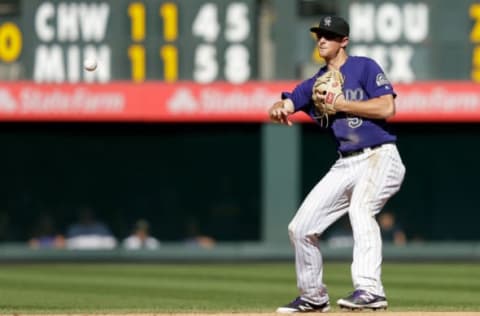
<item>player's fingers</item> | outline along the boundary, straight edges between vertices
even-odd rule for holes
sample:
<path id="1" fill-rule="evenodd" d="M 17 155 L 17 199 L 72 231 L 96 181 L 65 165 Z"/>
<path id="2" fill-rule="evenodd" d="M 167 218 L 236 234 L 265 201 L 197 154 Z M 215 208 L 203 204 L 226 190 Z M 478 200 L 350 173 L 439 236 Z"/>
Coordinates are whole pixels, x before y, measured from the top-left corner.
<path id="1" fill-rule="evenodd" d="M 289 114 L 285 111 L 287 110 L 281 109 L 276 109 L 272 111 L 272 113 L 273 117 L 277 119 L 281 119 L 284 115 L 285 116 Z"/>
<path id="2" fill-rule="evenodd" d="M 282 112 L 281 123 L 289 126 L 292 126 L 292 122 L 290 121 L 288 112 L 284 111 Z"/>
<path id="3" fill-rule="evenodd" d="M 292 123 L 288 118 L 288 117 L 290 114 L 287 110 L 282 108 L 277 108 L 279 109 L 275 109 L 270 112 L 270 116 L 271 120 L 277 123 L 284 124 L 290 126 L 292 125 Z"/>
<path id="4" fill-rule="evenodd" d="M 275 122 L 276 123 L 282 123 L 282 120 L 283 116 L 281 112 L 277 110 L 273 110 L 270 115 L 271 120 Z"/>
<path id="5" fill-rule="evenodd" d="M 273 109 L 275 110 L 271 110 L 270 114 L 270 118 L 274 120 L 278 120 L 280 117 L 277 109 Z"/>

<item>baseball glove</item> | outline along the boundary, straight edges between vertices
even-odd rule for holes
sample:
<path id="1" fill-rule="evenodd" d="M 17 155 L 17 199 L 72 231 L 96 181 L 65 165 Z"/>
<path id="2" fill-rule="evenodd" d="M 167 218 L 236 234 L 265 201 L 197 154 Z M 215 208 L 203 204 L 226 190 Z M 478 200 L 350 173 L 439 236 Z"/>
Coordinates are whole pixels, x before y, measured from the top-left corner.
<path id="1" fill-rule="evenodd" d="M 342 90 L 344 81 L 343 75 L 339 71 L 335 70 L 329 70 L 319 77 L 316 80 L 313 86 L 312 93 L 312 98 L 319 116 L 332 115 L 337 112 L 334 106 L 336 101 L 339 96 L 343 94 Z M 324 99 L 317 98 L 317 93 L 325 96 Z"/>

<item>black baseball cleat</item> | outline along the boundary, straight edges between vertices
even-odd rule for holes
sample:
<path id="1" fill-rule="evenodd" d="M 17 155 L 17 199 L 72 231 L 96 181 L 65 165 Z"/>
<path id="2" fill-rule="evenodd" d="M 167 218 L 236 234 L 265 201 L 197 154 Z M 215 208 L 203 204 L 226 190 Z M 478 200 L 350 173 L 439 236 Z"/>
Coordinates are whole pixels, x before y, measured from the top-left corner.
<path id="1" fill-rule="evenodd" d="M 318 312 L 325 312 L 329 310 L 330 306 L 328 301 L 323 304 L 315 304 L 308 302 L 304 300 L 299 296 L 293 301 L 287 305 L 279 308 L 275 311 L 278 313 L 288 314 L 293 313 L 297 313 Z"/>
<path id="2" fill-rule="evenodd" d="M 338 299 L 337 304 L 341 309 L 358 310 L 369 309 L 373 310 L 382 309 L 387 309 L 388 303 L 385 297 L 373 294 L 368 292 L 364 290 L 356 290 L 346 298 Z"/>

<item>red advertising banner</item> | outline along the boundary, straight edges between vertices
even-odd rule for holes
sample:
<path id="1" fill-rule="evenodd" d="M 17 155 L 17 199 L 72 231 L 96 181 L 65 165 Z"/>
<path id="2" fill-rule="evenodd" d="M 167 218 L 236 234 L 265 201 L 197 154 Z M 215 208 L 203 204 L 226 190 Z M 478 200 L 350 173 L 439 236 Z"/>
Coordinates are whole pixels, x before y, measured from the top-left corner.
<path id="1" fill-rule="evenodd" d="M 154 81 L 140 84 L 128 82 L 114 82 L 106 84 L 37 84 L 30 82 L 0 82 L 0 121 L 113 121 L 180 122 L 268 122 L 267 110 L 280 96 L 280 91 L 291 91 L 297 83 L 292 81 L 258 82 L 250 82 L 239 85 L 220 82 L 204 85 L 188 82 L 183 82 L 172 84 Z M 394 85 L 397 93 L 397 114 L 391 121 L 404 122 L 480 122 L 480 85 L 470 82 L 443 81 L 439 82 L 430 81 Z M 297 114 L 296 121 L 309 121 L 305 115 Z"/>
<path id="2" fill-rule="evenodd" d="M 410 84 L 396 84 L 394 87 L 398 95 L 396 102 L 397 113 L 391 121 L 410 122 L 480 122 L 480 84 L 467 81 L 429 81 L 427 82 L 417 82 Z"/>

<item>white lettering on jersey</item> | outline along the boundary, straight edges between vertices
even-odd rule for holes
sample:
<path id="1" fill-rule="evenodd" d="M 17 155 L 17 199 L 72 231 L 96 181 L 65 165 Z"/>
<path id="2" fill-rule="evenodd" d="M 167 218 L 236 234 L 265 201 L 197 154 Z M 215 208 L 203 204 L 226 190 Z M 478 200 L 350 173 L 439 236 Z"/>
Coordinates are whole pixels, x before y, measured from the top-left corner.
<path id="1" fill-rule="evenodd" d="M 346 89 L 344 93 L 346 99 L 352 101 L 360 101 L 364 99 L 364 92 L 362 88 L 357 88 L 355 89 Z M 356 128 L 360 127 L 363 123 L 363 119 L 349 114 L 347 116 L 347 123 L 350 128 Z"/>
<path id="2" fill-rule="evenodd" d="M 344 95 L 346 99 L 346 100 L 353 101 L 360 101 L 364 99 L 364 93 L 363 89 L 359 88 L 357 88 L 353 90 L 351 89 L 347 89 L 344 91 Z"/>
<path id="3" fill-rule="evenodd" d="M 363 123 L 363 119 L 359 117 L 353 116 L 349 114 L 347 116 L 347 123 L 350 128 L 356 128 L 360 127 Z"/>

